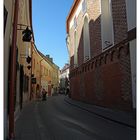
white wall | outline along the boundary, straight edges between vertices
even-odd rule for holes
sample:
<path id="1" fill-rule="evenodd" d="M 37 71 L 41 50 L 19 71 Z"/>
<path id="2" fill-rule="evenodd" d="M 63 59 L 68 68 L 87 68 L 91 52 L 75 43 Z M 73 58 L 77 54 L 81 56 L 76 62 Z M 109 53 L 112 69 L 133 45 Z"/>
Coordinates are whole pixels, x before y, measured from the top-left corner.
<path id="1" fill-rule="evenodd" d="M 112 7 L 111 0 L 101 0 L 101 26 L 102 42 L 102 49 L 104 49 L 108 47 L 109 46 L 111 47 L 114 43 L 114 36 L 113 27 L 112 12 Z"/>
<path id="2" fill-rule="evenodd" d="M 128 31 L 136 27 L 136 0 L 126 0 L 126 4 L 127 18 L 128 27 Z"/>
<path id="3" fill-rule="evenodd" d="M 77 39 L 77 32 L 75 30 L 74 35 L 74 66 L 77 66 L 77 61 L 78 63 L 77 57 L 78 59 L 77 54 L 77 50 L 78 46 Z"/>
<path id="4" fill-rule="evenodd" d="M 130 51 L 131 67 L 131 72 L 132 88 L 132 94 L 133 108 L 136 108 L 136 40 L 136 39 L 129 42 L 130 46 Z M 129 31 L 134 28 L 136 27 L 136 0 L 126 0 L 126 7 L 127 21 L 128 31 Z"/>
<path id="5" fill-rule="evenodd" d="M 70 30 L 74 23 L 74 19 L 76 16 L 77 18 L 79 14 L 82 9 L 82 4 L 83 0 L 80 1 L 82 2 L 80 2 L 78 7 L 75 12 L 70 22 L 69 30 Z"/>
<path id="6" fill-rule="evenodd" d="M 84 20 L 84 26 L 83 30 L 84 28 L 83 32 L 84 44 L 84 59 L 85 61 L 89 59 L 90 59 L 90 45 L 89 32 L 89 25 L 87 15 Z"/>

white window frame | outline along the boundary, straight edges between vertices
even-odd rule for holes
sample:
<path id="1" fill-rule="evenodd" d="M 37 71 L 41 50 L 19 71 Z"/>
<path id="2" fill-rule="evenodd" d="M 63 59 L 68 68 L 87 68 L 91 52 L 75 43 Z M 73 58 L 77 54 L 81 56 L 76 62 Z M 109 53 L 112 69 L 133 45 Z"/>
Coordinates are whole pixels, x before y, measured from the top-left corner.
<path id="1" fill-rule="evenodd" d="M 78 42 L 77 38 L 78 40 L 77 35 L 77 31 L 75 29 L 74 34 L 74 67 L 77 67 L 78 65 L 78 58 L 77 53 L 78 46 Z"/>
<path id="2" fill-rule="evenodd" d="M 76 29 L 77 25 L 77 19 L 75 15 L 74 22 L 74 29 Z"/>
<path id="3" fill-rule="evenodd" d="M 90 41 L 89 28 L 89 22 L 88 15 L 85 15 L 84 19 L 83 32 L 83 37 L 84 51 L 84 62 L 88 61 L 89 59 L 90 61 Z M 87 18 L 87 22 L 85 21 Z"/>
<path id="4" fill-rule="evenodd" d="M 126 9 L 127 17 L 128 31 L 131 30 L 136 27 L 136 0 L 125 0 L 126 2 Z"/>
<path id="5" fill-rule="evenodd" d="M 114 34 L 113 25 L 112 10 L 112 5 L 111 0 L 101 0 L 101 28 L 102 44 L 102 51 L 103 51 L 113 46 L 114 46 Z"/>
<path id="6" fill-rule="evenodd" d="M 87 4 L 86 0 L 83 0 L 82 5 L 82 10 L 83 14 L 85 14 L 87 10 Z"/>

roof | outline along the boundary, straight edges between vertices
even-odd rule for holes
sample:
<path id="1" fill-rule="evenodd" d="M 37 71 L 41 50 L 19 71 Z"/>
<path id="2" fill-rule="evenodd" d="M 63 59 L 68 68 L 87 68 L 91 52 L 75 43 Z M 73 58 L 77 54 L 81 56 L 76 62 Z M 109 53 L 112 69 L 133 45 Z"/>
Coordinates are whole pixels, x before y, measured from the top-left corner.
<path id="1" fill-rule="evenodd" d="M 37 49 L 38 52 L 41 57 L 51 65 L 55 66 L 55 68 L 59 69 L 59 67 L 48 59 L 48 58 Z"/>
<path id="2" fill-rule="evenodd" d="M 64 64 L 66 65 L 60 70 L 61 72 L 62 73 L 68 69 L 69 69 L 70 65 L 67 63 L 68 64 Z"/>

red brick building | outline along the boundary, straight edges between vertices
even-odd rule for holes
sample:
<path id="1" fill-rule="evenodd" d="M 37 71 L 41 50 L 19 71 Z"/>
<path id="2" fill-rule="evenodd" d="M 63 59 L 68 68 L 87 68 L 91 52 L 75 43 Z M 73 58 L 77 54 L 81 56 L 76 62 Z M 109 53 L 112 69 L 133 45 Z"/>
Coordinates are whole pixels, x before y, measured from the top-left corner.
<path id="1" fill-rule="evenodd" d="M 67 46 L 69 51 L 70 59 L 70 87 L 71 97 L 74 99 L 97 105 L 115 109 L 132 111 L 131 110 L 136 108 L 136 71 L 136 21 L 135 17 L 136 2 L 131 0 L 79 0 L 75 0 L 73 4 L 67 17 L 66 25 L 67 33 Z"/>

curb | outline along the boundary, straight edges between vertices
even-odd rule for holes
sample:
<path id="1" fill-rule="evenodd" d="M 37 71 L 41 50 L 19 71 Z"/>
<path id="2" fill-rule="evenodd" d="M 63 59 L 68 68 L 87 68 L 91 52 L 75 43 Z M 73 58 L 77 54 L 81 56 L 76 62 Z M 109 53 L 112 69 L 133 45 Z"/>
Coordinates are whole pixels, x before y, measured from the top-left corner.
<path id="1" fill-rule="evenodd" d="M 79 105 L 75 104 L 70 101 L 67 101 L 70 99 L 66 99 L 66 96 L 64 99 L 65 103 L 66 101 L 69 105 L 70 104 L 81 109 L 93 114 L 99 117 L 109 120 L 113 122 L 118 123 L 120 124 L 131 128 L 136 129 L 136 126 L 129 124 L 126 123 L 121 121 L 116 120 L 111 118 L 97 113 L 93 111 L 86 109 L 88 108 L 82 107 Z"/>

